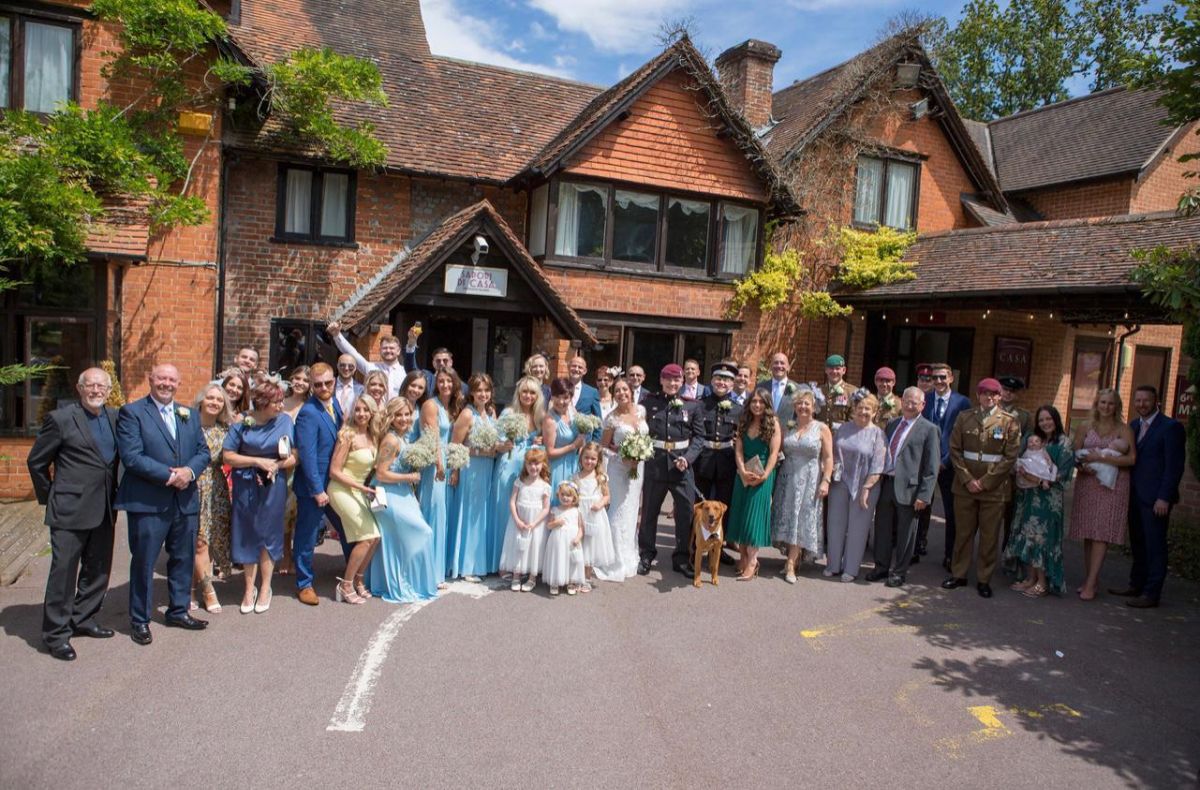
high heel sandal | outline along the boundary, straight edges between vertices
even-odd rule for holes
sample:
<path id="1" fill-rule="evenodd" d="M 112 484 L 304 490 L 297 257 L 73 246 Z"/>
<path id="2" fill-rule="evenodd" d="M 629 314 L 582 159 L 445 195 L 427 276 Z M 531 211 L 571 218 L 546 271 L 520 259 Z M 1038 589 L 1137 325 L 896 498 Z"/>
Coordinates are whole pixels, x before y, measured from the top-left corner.
<path id="1" fill-rule="evenodd" d="M 735 579 L 739 581 L 750 581 L 757 577 L 759 570 L 759 562 L 755 561 L 747 573 L 744 573 Z"/>
<path id="2" fill-rule="evenodd" d="M 795 562 L 789 559 L 785 564 L 784 574 L 785 576 L 785 581 L 790 584 L 796 584 L 797 580 Z"/>
<path id="3" fill-rule="evenodd" d="M 1046 596 L 1048 593 L 1048 589 L 1044 586 L 1040 584 L 1035 584 L 1022 591 L 1022 594 L 1031 598 L 1038 598 Z"/>
<path id="4" fill-rule="evenodd" d="M 354 577 L 353 587 L 358 596 L 364 600 L 370 599 L 374 597 L 372 593 L 365 587 L 364 574 L 356 574 Z"/>
<path id="5" fill-rule="evenodd" d="M 201 589 L 204 607 L 208 613 L 218 613 L 223 610 L 213 586 L 213 577 L 211 574 L 201 579 Z"/>
<path id="6" fill-rule="evenodd" d="M 338 576 L 338 584 L 335 588 L 335 601 L 340 603 L 343 602 L 351 604 L 362 604 L 366 601 L 355 592 L 351 582 Z M 349 590 L 345 585 L 349 585 Z"/>

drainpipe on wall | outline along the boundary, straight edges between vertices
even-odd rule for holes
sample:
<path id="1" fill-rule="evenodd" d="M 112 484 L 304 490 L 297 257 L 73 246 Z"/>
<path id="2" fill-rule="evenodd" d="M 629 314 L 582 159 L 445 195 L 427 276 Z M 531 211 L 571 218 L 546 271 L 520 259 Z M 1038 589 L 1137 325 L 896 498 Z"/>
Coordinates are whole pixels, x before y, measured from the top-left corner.
<path id="1" fill-rule="evenodd" d="M 841 319 L 845 322 L 846 327 L 843 356 L 848 362 L 851 358 L 851 343 L 853 332 L 854 323 L 853 314 L 852 314 Z M 866 374 L 865 369 L 861 377 L 865 380 Z"/>
<path id="2" fill-rule="evenodd" d="M 1116 374 L 1113 389 L 1120 391 L 1122 377 L 1124 366 L 1124 352 L 1126 339 L 1139 332 L 1141 328 L 1140 324 L 1136 324 L 1118 338 L 1118 352 L 1116 368 Z"/>
<path id="3" fill-rule="evenodd" d="M 220 368 L 220 356 L 223 343 L 223 313 L 225 304 L 226 280 L 226 226 L 225 221 L 228 195 L 227 184 L 231 162 L 222 145 L 220 152 L 221 159 L 220 180 L 218 187 L 218 210 L 217 259 L 218 273 L 216 306 L 214 320 L 214 337 L 212 371 L 214 375 Z M 266 349 L 268 356 L 270 349 Z"/>

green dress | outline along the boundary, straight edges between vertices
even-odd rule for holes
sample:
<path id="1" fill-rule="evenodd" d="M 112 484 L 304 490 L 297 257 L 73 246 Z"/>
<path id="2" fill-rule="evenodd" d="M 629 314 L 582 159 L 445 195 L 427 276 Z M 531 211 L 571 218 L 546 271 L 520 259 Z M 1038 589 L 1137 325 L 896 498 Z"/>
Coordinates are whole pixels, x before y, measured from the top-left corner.
<path id="1" fill-rule="evenodd" d="M 727 540 L 734 543 L 762 547 L 771 545 L 771 509 L 775 469 L 759 486 L 745 488 L 739 475 L 735 480 L 728 526 Z M 741 438 L 744 459 L 748 460 L 757 455 L 765 470 L 769 453 L 769 443 L 761 438 L 746 435 Z"/>
<path id="2" fill-rule="evenodd" d="M 1064 519 L 1064 489 L 1074 470 L 1074 453 L 1068 435 L 1045 447 L 1058 472 L 1057 480 L 1047 490 L 1040 487 L 1027 489 L 1014 487 L 1016 499 L 1011 535 L 1004 557 L 1035 567 L 1043 568 L 1046 573 L 1049 591 L 1062 595 L 1065 591 L 1062 548 Z"/>

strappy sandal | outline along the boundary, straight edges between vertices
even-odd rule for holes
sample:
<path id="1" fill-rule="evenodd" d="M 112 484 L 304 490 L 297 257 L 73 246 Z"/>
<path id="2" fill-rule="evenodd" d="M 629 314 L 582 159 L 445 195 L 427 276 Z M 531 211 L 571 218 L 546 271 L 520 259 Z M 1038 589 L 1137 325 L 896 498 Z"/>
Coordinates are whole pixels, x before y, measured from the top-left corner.
<path id="1" fill-rule="evenodd" d="M 353 604 L 362 604 L 366 601 L 355 591 L 351 582 L 340 577 L 337 578 L 338 584 L 335 588 L 335 601 Z"/>
<path id="2" fill-rule="evenodd" d="M 201 579 L 201 591 L 205 610 L 210 613 L 218 613 L 223 610 L 213 586 L 213 577 L 211 574 Z"/>
<path id="3" fill-rule="evenodd" d="M 1045 596 L 1048 594 L 1048 590 L 1044 585 L 1036 584 L 1022 591 L 1022 594 L 1031 598 L 1040 598 Z"/>
<path id="4" fill-rule="evenodd" d="M 356 574 L 354 577 L 354 588 L 359 597 L 366 601 L 374 597 L 365 586 L 364 574 Z"/>

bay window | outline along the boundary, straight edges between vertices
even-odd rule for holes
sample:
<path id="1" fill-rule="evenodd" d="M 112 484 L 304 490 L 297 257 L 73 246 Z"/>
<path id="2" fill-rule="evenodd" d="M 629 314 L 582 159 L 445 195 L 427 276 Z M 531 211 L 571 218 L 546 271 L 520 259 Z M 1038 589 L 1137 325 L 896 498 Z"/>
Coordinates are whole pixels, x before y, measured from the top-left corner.
<path id="1" fill-rule="evenodd" d="M 563 257 L 604 257 L 607 207 L 607 187 L 599 185 L 563 182 L 559 188 L 555 242 L 555 253 Z"/>
<path id="2" fill-rule="evenodd" d="M 665 262 L 668 266 L 674 266 L 703 272 L 707 268 L 709 236 L 710 203 L 673 197 L 668 199 Z"/>
<path id="3" fill-rule="evenodd" d="M 613 214 L 614 220 L 613 243 L 613 259 L 638 263 L 652 263 L 656 260 L 658 217 L 660 199 L 658 195 L 638 193 L 619 189 L 615 191 Z"/>
<path id="4" fill-rule="evenodd" d="M 854 224 L 862 226 L 887 226 L 902 230 L 909 230 L 915 227 L 916 221 L 917 188 L 919 180 L 918 165 L 914 162 L 865 156 L 860 156 L 858 160 L 853 217 Z"/>

